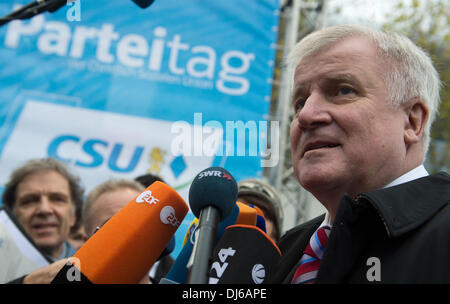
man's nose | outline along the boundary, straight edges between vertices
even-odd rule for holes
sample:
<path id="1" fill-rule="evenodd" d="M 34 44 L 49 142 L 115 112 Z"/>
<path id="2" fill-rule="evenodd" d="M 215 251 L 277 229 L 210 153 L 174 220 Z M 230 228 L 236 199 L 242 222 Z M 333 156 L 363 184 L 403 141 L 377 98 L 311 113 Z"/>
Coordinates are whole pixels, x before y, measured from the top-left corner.
<path id="1" fill-rule="evenodd" d="M 50 201 L 47 196 L 43 195 L 42 197 L 41 195 L 40 201 L 38 205 L 37 212 L 40 214 L 48 214 L 53 212 L 53 209 Z"/>
<path id="2" fill-rule="evenodd" d="M 308 98 L 304 104 L 304 106 L 300 109 L 297 117 L 300 128 L 305 129 L 309 129 L 324 125 L 331 123 L 332 119 L 329 110 L 330 105 L 324 96 L 319 92 L 313 92 Z"/>

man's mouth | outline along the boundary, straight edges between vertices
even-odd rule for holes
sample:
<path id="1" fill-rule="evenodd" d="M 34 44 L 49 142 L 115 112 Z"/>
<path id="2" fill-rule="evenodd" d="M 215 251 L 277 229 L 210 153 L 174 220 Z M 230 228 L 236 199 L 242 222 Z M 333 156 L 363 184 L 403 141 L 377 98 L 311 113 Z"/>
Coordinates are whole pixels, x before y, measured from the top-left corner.
<path id="1" fill-rule="evenodd" d="M 306 145 L 303 153 L 304 156 L 307 152 L 315 150 L 324 149 L 334 148 L 340 146 L 340 144 L 328 142 L 313 142 Z"/>
<path id="2" fill-rule="evenodd" d="M 51 231 L 57 228 L 59 226 L 55 223 L 40 223 L 38 224 L 34 224 L 31 226 L 33 230 L 39 233 L 48 232 L 46 231 Z"/>

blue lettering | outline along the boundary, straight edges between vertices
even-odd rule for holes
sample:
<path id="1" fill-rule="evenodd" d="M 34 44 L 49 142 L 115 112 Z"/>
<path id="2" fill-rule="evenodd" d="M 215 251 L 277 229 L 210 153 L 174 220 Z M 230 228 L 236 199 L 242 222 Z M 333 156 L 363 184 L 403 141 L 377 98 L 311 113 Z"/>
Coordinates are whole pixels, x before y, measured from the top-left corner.
<path id="1" fill-rule="evenodd" d="M 93 168 L 101 165 L 107 157 L 106 155 L 107 151 L 106 148 L 110 145 L 107 141 L 96 139 L 90 139 L 84 142 L 81 147 L 81 151 L 91 158 L 87 160 L 72 159 L 69 157 L 65 157 L 61 156 L 61 146 L 66 143 L 71 142 L 75 143 L 76 146 L 70 150 L 78 150 L 81 143 L 81 138 L 75 135 L 64 134 L 53 139 L 50 143 L 47 149 L 48 156 L 53 157 L 59 160 L 69 163 L 73 162 L 76 166 Z M 125 173 L 133 171 L 136 167 L 144 151 L 144 147 L 139 146 L 135 148 L 132 156 L 128 162 L 128 166 L 120 166 L 118 165 L 122 150 L 125 146 L 121 143 L 116 143 L 113 147 L 108 162 L 108 167 L 112 170 L 118 172 Z M 123 159 L 121 164 L 124 164 Z M 69 150 L 67 147 L 65 150 Z"/>
<path id="2" fill-rule="evenodd" d="M 92 139 L 85 142 L 82 147 L 83 150 L 92 157 L 92 161 L 89 163 L 82 162 L 78 160 L 76 161 L 75 165 L 81 166 L 82 167 L 96 167 L 101 165 L 103 161 L 103 156 L 94 149 L 94 145 L 101 145 L 107 148 L 108 144 L 108 143 L 104 141 L 96 139 Z"/>
<path id="3" fill-rule="evenodd" d="M 72 135 L 62 135 L 60 136 L 55 138 L 49 145 L 47 151 L 48 156 L 52 157 L 64 162 L 70 163 L 71 161 L 70 159 L 66 159 L 62 157 L 58 154 L 58 149 L 61 144 L 66 141 L 73 141 L 78 143 L 80 140 L 80 138 L 76 136 Z"/>
<path id="4" fill-rule="evenodd" d="M 135 169 L 136 166 L 139 160 L 144 149 L 143 147 L 136 147 L 136 148 L 130 161 L 127 167 L 125 168 L 119 168 L 117 164 L 117 160 L 119 159 L 121 151 L 122 151 L 123 145 L 123 144 L 118 143 L 120 144 L 115 144 L 111 153 L 109 160 L 108 165 L 111 170 L 120 172 L 124 173 L 126 172 L 130 172 Z"/>

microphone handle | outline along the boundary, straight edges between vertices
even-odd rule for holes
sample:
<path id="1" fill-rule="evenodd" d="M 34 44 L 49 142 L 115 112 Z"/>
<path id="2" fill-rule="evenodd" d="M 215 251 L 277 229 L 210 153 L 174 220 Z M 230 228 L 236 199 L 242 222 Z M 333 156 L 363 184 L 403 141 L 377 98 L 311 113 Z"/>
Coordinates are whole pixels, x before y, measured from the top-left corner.
<path id="1" fill-rule="evenodd" d="M 217 232 L 217 228 L 220 221 L 220 213 L 218 209 L 212 206 L 208 206 L 201 210 L 197 231 L 197 234 L 194 246 L 193 253 L 194 254 L 192 267 L 189 276 L 188 284 L 207 284 L 208 282 L 210 263 L 215 244 L 215 240 Z"/>

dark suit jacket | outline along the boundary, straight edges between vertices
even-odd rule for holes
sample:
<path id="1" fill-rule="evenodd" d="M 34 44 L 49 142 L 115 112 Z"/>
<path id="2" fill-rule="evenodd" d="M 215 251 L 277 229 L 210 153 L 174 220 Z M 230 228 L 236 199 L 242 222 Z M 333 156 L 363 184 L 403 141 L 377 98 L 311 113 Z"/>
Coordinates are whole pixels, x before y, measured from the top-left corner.
<path id="1" fill-rule="evenodd" d="M 315 283 L 450 283 L 450 176 L 442 172 L 437 174 L 415 180 L 400 185 L 363 194 L 353 199 L 346 195 L 340 203 L 318 273 Z M 276 274 L 272 279 L 271 283 L 290 283 L 299 260 L 311 236 L 324 219 L 324 214 L 287 232 L 278 243 L 283 255 Z M 378 276 L 373 276 L 373 271 L 378 271 Z"/>

